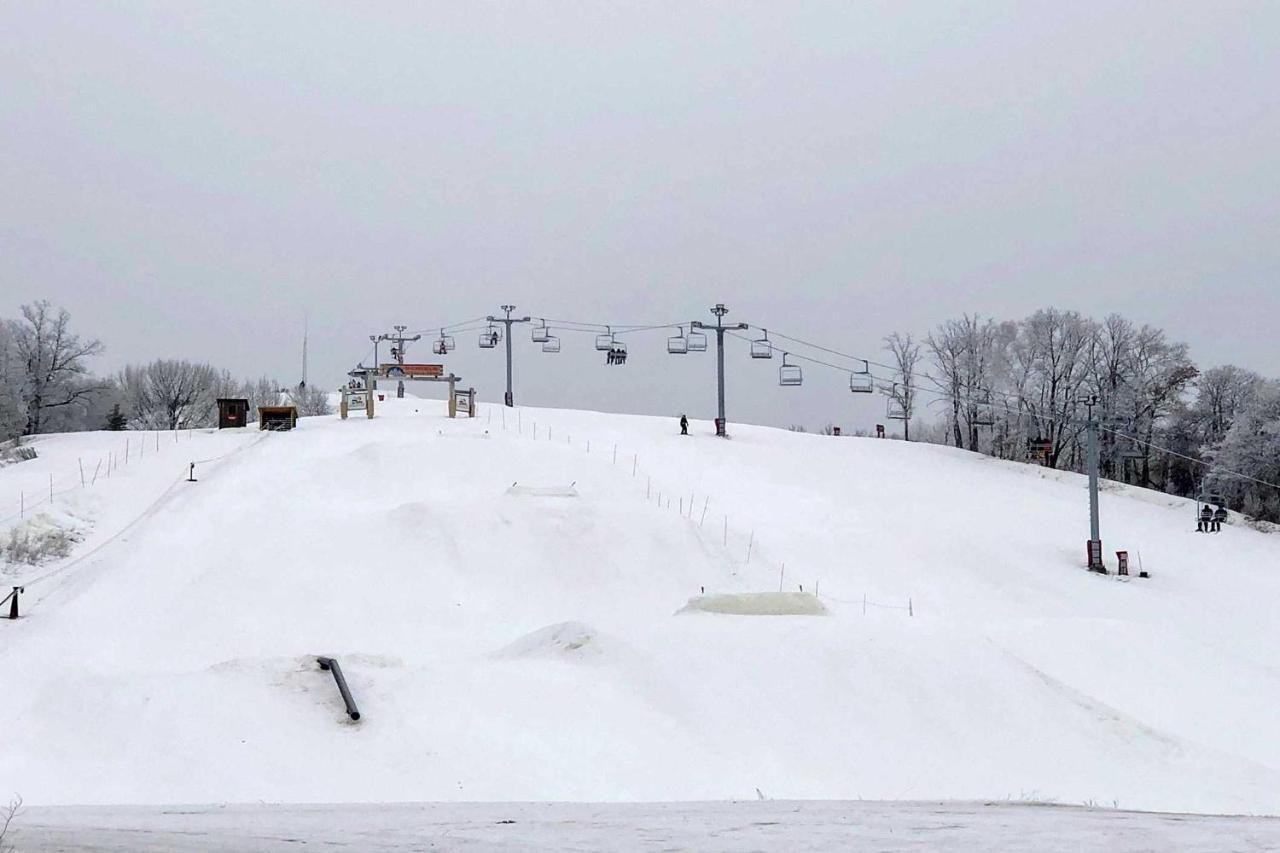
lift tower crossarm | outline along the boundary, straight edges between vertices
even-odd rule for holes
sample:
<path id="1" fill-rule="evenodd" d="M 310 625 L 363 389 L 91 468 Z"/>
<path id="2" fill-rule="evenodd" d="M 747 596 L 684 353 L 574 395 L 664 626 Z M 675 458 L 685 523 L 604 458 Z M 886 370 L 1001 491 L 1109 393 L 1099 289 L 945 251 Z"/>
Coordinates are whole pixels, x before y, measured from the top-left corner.
<path id="1" fill-rule="evenodd" d="M 490 323 L 501 323 L 505 325 L 506 355 L 506 389 L 504 403 L 507 407 L 514 407 L 513 382 L 513 364 L 512 341 L 511 333 L 513 324 L 530 322 L 532 317 L 514 318 L 510 315 L 515 309 L 515 305 L 501 305 L 500 308 L 506 316 L 500 317 L 490 315 L 485 320 Z"/>
<path id="2" fill-rule="evenodd" d="M 727 325 L 723 324 L 723 318 L 730 310 L 721 303 L 717 303 L 710 311 L 716 318 L 716 325 L 710 325 L 695 320 L 690 322 L 691 328 L 706 330 L 715 330 L 717 339 L 717 390 L 718 408 L 717 435 L 727 437 L 727 423 L 725 409 L 724 351 L 724 335 L 726 331 L 735 330 L 744 330 L 749 328 L 748 324 L 742 323 Z"/>

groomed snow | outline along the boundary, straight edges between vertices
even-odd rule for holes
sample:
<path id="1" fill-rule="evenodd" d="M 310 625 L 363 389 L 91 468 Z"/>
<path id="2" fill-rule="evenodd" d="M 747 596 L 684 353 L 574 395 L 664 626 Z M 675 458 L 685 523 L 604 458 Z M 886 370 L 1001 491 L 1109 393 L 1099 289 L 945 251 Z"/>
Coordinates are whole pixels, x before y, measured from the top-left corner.
<path id="1" fill-rule="evenodd" d="M 1280 539 L 1234 525 L 1218 536 L 1196 535 L 1186 503 L 1115 487 L 1101 499 L 1107 552 L 1126 547 L 1154 577 L 1126 582 L 1081 570 L 1088 509 L 1083 479 L 933 446 L 736 427 L 726 442 L 698 422 L 684 439 L 671 419 L 483 406 L 479 419 L 448 421 L 437 402 L 388 400 L 375 420 L 304 419 L 293 433 L 182 436 L 108 480 L 68 495 L 93 525 L 67 561 L 25 570 L 24 619 L 0 622 L 0 793 L 21 792 L 29 803 L 315 802 L 568 800 L 649 801 L 753 798 L 757 789 L 776 799 L 1031 799 L 1174 811 L 1280 813 L 1280 680 L 1272 660 L 1280 639 Z M 777 591 L 818 592 L 827 617 L 676 614 L 693 596 Z M 0 498 L 115 445 L 120 433 L 42 438 L 40 459 L 0 469 Z M 315 655 L 338 657 L 364 716 L 353 725 Z M 509 493 L 513 484 L 555 490 L 571 485 L 577 497 Z M 207 458 L 195 484 L 182 483 L 188 457 Z"/>
<path id="2" fill-rule="evenodd" d="M 12 833 L 18 851 L 53 850 L 68 853 L 276 853 L 307 847 L 362 853 L 394 853 L 426 850 L 517 853 L 684 851 L 823 853 L 846 850 L 904 851 L 1077 853 L 1084 850 L 1112 853 L 1219 853 L 1224 850 L 1272 850 L 1280 848 L 1280 819 L 1140 813 L 1091 808 L 1009 803 L 757 802 L 726 803 L 608 804 L 537 803 L 268 806 L 43 808 L 26 811 Z"/>

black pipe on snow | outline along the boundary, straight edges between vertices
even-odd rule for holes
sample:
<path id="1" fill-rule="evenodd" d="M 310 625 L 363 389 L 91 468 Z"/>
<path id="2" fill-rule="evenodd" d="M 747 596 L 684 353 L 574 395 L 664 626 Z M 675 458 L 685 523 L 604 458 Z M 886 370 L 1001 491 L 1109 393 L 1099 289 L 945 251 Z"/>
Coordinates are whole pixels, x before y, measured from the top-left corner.
<path id="1" fill-rule="evenodd" d="M 346 707 L 349 717 L 354 721 L 360 720 L 361 715 L 353 699 L 344 676 L 337 660 L 329 657 L 318 657 L 317 662 L 322 670 L 331 671 Z"/>

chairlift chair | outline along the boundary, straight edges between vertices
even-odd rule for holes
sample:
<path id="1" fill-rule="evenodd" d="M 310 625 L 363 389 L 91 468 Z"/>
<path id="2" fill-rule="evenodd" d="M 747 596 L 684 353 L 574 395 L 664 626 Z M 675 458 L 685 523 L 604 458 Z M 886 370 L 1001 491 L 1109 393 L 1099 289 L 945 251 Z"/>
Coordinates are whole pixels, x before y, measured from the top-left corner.
<path id="1" fill-rule="evenodd" d="M 609 326 L 605 328 L 610 331 L 602 334 L 598 334 L 595 339 L 595 349 L 599 351 L 609 351 L 616 342 Z"/>
<path id="2" fill-rule="evenodd" d="M 432 353 L 438 355 L 444 355 L 448 352 L 445 346 L 445 342 L 442 340 L 437 340 L 432 342 Z"/>
<path id="3" fill-rule="evenodd" d="M 802 369 L 799 365 L 789 364 L 787 361 L 788 353 L 783 352 L 783 363 L 779 369 L 779 386 L 800 386 L 803 381 L 803 376 Z"/>
<path id="4" fill-rule="evenodd" d="M 684 335 L 683 328 L 678 326 L 678 335 L 667 338 L 667 352 L 670 354 L 686 354 L 688 351 L 688 340 Z"/>
<path id="5" fill-rule="evenodd" d="M 687 337 L 687 350 L 690 352 L 703 352 L 707 350 L 707 337 L 705 333 L 691 330 Z"/>
<path id="6" fill-rule="evenodd" d="M 767 329 L 762 329 L 763 335 L 762 339 L 752 340 L 750 348 L 750 357 L 756 359 L 772 359 L 773 347 L 767 336 Z"/>
<path id="7" fill-rule="evenodd" d="M 545 320 L 542 324 L 532 328 L 531 339 L 533 343 L 545 343 L 549 341 L 550 337 L 549 329 L 545 326 Z"/>
<path id="8" fill-rule="evenodd" d="M 851 393 L 872 393 L 874 389 L 873 379 L 870 373 L 869 366 L 869 362 L 863 359 L 863 369 L 851 372 L 850 377 L 850 389 Z"/>
<path id="9" fill-rule="evenodd" d="M 899 391 L 900 384 L 895 382 L 890 389 L 886 403 L 886 419 L 907 421 L 907 412 Z"/>
<path id="10" fill-rule="evenodd" d="M 542 342 L 542 351 L 545 353 L 558 353 L 562 350 L 559 336 L 548 335 L 547 339 Z"/>
<path id="11" fill-rule="evenodd" d="M 482 348 L 495 348 L 500 338 L 500 333 L 492 326 L 479 334 L 479 346 Z"/>
<path id="12" fill-rule="evenodd" d="M 433 343 L 432 349 L 434 354 L 443 355 L 456 349 L 456 343 L 454 337 L 450 335 L 445 335 L 442 328 L 440 338 Z"/>

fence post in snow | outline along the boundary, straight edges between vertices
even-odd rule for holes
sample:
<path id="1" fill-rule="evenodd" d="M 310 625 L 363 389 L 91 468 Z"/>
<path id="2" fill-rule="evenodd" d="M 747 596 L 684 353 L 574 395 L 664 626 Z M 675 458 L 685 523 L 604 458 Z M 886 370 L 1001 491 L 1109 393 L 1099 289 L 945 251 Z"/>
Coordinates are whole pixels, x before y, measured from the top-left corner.
<path id="1" fill-rule="evenodd" d="M 54 480 L 53 475 L 54 474 L 50 473 L 49 478 L 49 485 L 50 501 L 52 504 L 54 497 Z"/>
<path id="2" fill-rule="evenodd" d="M 863 603 L 862 610 L 864 616 L 866 614 L 867 598 L 865 592 L 863 598 Z"/>
<path id="3" fill-rule="evenodd" d="M 84 470 L 82 458 L 78 458 L 78 462 L 82 487 L 86 485 L 85 475 Z"/>
<path id="4" fill-rule="evenodd" d="M 748 547 L 747 551 L 746 562 L 749 563 L 751 558 L 753 548 L 754 538 L 754 530 L 752 530 L 750 536 Z"/>
<path id="5" fill-rule="evenodd" d="M 909 596 L 908 602 L 908 606 L 909 616 L 913 617 L 914 613 L 913 612 L 913 605 L 912 600 Z"/>
<path id="6" fill-rule="evenodd" d="M 679 513 L 683 516 L 684 508 L 683 499 L 682 495 L 679 500 L 679 505 L 678 509 Z"/>
<path id="7" fill-rule="evenodd" d="M 724 518 L 723 537 L 723 546 L 727 548 L 727 514 Z"/>
<path id="8" fill-rule="evenodd" d="M 779 590 L 780 594 L 783 590 L 783 586 L 785 577 L 785 562 L 782 564 L 780 573 Z"/>
<path id="9" fill-rule="evenodd" d="M 709 496 L 707 496 L 704 501 L 704 507 L 700 518 L 700 522 L 699 527 L 701 528 L 704 524 L 709 504 Z"/>
<path id="10" fill-rule="evenodd" d="M 98 478 L 99 470 L 101 466 L 101 459 L 99 459 L 96 465 L 92 480 L 90 485 L 96 484 L 96 479 Z"/>
<path id="11" fill-rule="evenodd" d="M 616 464 L 617 458 L 617 445 L 616 442 L 613 448 L 613 453 L 612 464 Z"/>
<path id="12" fill-rule="evenodd" d="M 650 497 L 651 477 L 647 476 L 646 481 L 646 499 L 647 501 Z"/>
<path id="13" fill-rule="evenodd" d="M 20 490 L 20 519 L 25 517 L 25 493 Z"/>
<path id="14" fill-rule="evenodd" d="M 633 467 L 632 476 L 634 477 L 636 476 L 638 461 L 638 453 L 633 456 Z"/>

